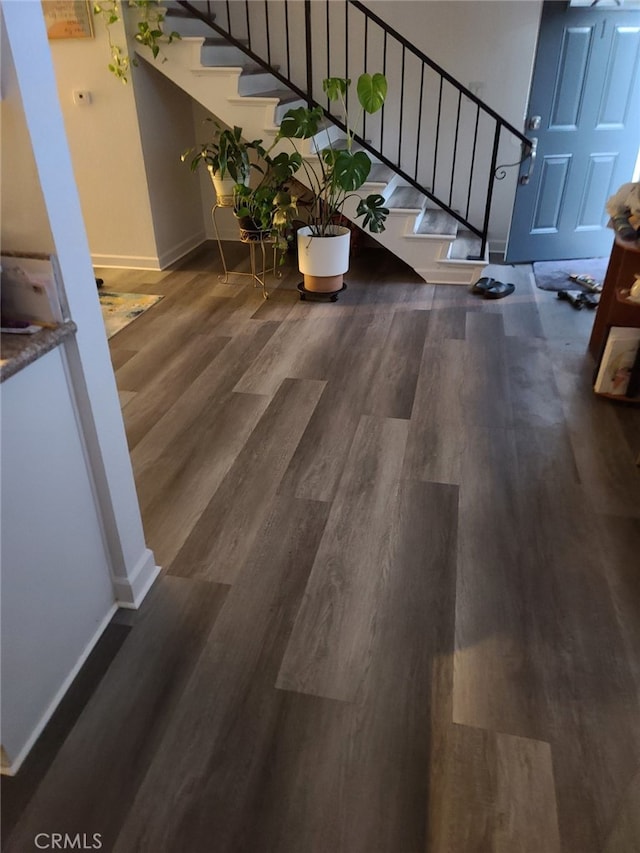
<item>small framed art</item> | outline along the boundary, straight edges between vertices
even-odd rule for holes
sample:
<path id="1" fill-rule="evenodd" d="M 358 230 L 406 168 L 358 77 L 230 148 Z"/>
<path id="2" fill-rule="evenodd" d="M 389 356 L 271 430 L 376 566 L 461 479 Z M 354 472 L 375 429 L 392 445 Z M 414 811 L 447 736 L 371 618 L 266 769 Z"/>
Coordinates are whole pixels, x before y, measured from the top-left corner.
<path id="1" fill-rule="evenodd" d="M 62 39 L 93 38 L 92 14 L 89 0 L 42 0 L 42 5 L 47 33 L 49 40 Z"/>

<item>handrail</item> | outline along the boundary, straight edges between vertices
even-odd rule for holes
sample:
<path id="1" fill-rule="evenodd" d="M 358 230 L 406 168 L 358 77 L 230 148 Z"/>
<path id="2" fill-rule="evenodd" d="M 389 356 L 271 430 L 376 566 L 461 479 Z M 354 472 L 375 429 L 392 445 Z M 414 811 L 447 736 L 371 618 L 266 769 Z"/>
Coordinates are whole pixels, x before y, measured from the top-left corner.
<path id="1" fill-rule="evenodd" d="M 481 243 L 479 255 L 468 257 L 484 259 L 487 245 L 494 182 L 505 177 L 507 167 L 518 165 L 532 154 L 534 143 L 438 64 L 358 0 L 344 0 L 343 43 L 344 76 L 348 76 L 351 56 L 364 54 L 365 71 L 374 27 L 382 40 L 381 63 L 374 69 L 400 78 L 399 115 L 395 121 L 385 123 L 386 103 L 383 107 L 376 130 L 364 119 L 361 133 L 352 133 L 359 144 L 479 238 Z M 340 65 L 332 58 L 340 51 L 330 38 L 330 7 L 334 19 L 339 10 L 337 0 L 325 0 L 325 44 L 317 31 L 318 19 L 312 36 L 312 0 L 304 0 L 304 4 L 284 0 L 284 56 L 277 56 L 274 31 L 271 26 L 269 0 L 261 4 L 245 0 L 241 35 L 236 28 L 242 3 L 219 2 L 216 7 L 226 19 L 226 26 L 214 20 L 212 0 L 197 6 L 187 0 L 178 0 L 180 6 L 205 23 L 310 105 L 321 107 L 326 117 L 341 129 L 346 130 L 343 121 L 314 97 L 314 71 L 322 66 L 322 54 L 326 53 L 327 77 Z M 294 32 L 304 26 L 303 66 L 296 75 L 290 48 L 290 4 L 293 11 L 304 9 L 304 20 Z M 409 60 L 420 63 L 420 89 L 416 128 L 411 125 L 414 119 L 405 108 L 405 91 L 411 87 L 404 78 Z M 498 152 L 503 131 L 520 140 L 522 156 L 519 162 L 498 166 Z M 423 127 L 423 101 L 426 91 L 425 74 L 436 74 L 431 90 L 437 93 L 437 120 Z M 356 23 L 350 28 L 349 8 L 363 14 L 364 44 L 360 45 L 353 33 Z M 415 131 L 415 142 L 410 165 L 403 156 L 403 138 Z M 471 151 L 466 153 L 466 165 L 459 162 L 467 128 L 472 141 Z M 397 72 L 390 67 L 389 56 L 395 47 L 402 53 Z M 455 117 L 446 122 L 447 101 L 453 99 Z M 420 155 L 426 151 L 430 169 L 420 168 Z M 486 178 L 486 187 L 476 201 L 483 174 Z M 389 125 L 396 126 L 397 135 L 389 139 Z M 448 181 L 448 185 L 437 191 L 436 184 Z M 484 127 L 487 122 L 493 122 L 493 129 Z M 286 65 L 286 74 L 280 70 L 280 64 Z M 320 0 L 315 1 L 316 10 L 321 7 Z"/>

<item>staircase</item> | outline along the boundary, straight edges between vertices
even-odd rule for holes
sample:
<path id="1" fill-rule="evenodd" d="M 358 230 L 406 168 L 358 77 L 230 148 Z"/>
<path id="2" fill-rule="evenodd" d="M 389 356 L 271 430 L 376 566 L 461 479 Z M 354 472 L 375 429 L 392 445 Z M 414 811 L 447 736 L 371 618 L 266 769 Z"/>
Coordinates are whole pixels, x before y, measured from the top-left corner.
<path id="1" fill-rule="evenodd" d="M 140 48 L 138 54 L 226 124 L 241 126 L 246 139 L 261 138 L 267 148 L 277 134 L 280 121 L 288 109 L 316 102 L 311 93 L 320 89 L 319 81 L 332 73 L 342 76 L 349 67 L 349 50 L 355 52 L 354 8 L 365 23 L 358 36 L 367 41 L 376 25 L 384 35 L 384 54 L 377 63 L 369 59 L 367 71 L 384 70 L 390 81 L 389 95 L 379 120 L 368 116 L 355 136 L 374 162 L 368 181 L 358 194 L 381 193 L 390 211 L 384 232 L 371 236 L 410 266 L 427 282 L 468 285 L 476 281 L 489 260 L 487 239 L 493 181 L 497 178 L 500 134 L 504 129 L 522 139 L 524 157 L 529 154 L 528 140 L 358 2 L 320 4 L 284 2 L 284 20 L 269 19 L 269 3 L 220 1 L 216 2 L 168 2 L 164 30 L 179 32 L 182 38 L 163 48 L 167 61 L 154 63 L 146 49 Z M 341 117 L 329 114 L 325 98 L 326 125 L 315 139 L 304 141 L 303 156 L 315 161 L 314 146 L 337 144 L 344 133 Z M 325 60 L 329 67 L 329 35 L 336 25 L 330 18 L 338 6 L 344 8 L 342 44 L 333 47 L 332 55 L 342 50 L 345 60 L 319 72 Z M 418 115 L 403 114 L 405 100 L 416 106 L 418 93 L 404 77 L 407 60 L 416 56 L 421 64 Z M 392 37 L 402 45 L 402 75 L 399 81 L 389 75 L 387 51 Z M 421 126 L 422 112 L 430 101 L 438 120 L 435 136 L 432 124 Z M 324 23 L 326 27 L 326 57 L 319 63 L 314 53 Z M 450 110 L 457 104 L 455 127 L 446 128 L 440 117 Z M 292 52 L 293 33 L 299 49 L 301 33 L 305 35 L 304 56 L 296 59 Z M 349 201 L 343 213 L 355 222 L 356 198 Z M 480 153 L 492 152 L 479 176 Z M 496 125 L 492 136 L 485 128 L 487 114 Z M 397 110 L 385 117 L 390 98 Z M 366 70 L 359 66 L 353 77 Z M 304 183 L 303 169 L 297 176 Z M 388 133 L 398 125 L 399 133 Z M 280 143 L 285 151 L 289 142 Z M 478 186 L 482 197 L 478 204 Z"/>

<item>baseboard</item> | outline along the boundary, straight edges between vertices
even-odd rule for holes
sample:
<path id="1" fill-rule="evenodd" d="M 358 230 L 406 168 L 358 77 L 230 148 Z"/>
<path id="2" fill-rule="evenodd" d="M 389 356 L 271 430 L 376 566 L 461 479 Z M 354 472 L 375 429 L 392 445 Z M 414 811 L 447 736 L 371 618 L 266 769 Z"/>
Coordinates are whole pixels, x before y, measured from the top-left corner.
<path id="1" fill-rule="evenodd" d="M 480 275 L 477 269 L 482 269 L 482 265 L 474 266 L 472 265 L 461 268 L 449 267 L 433 269 L 433 268 L 422 269 L 416 268 L 415 272 L 423 278 L 427 283 L 437 285 L 455 285 L 468 286 L 474 283 Z"/>
<path id="2" fill-rule="evenodd" d="M 2 759 L 0 770 L 1 775 L 14 776 L 17 772 L 58 706 L 98 641 L 107 627 L 119 607 L 115 603 L 109 609 L 96 631 L 89 641 L 70 672 L 58 690 L 25 744 L 15 757 L 11 759 L 3 746 L 1 751 Z"/>
<path id="3" fill-rule="evenodd" d="M 186 239 L 177 244 L 169 250 L 163 252 L 159 257 L 160 269 L 164 269 L 180 260 L 203 244 L 207 239 L 205 232 L 203 231 Z"/>
<path id="4" fill-rule="evenodd" d="M 161 269 L 158 258 L 150 256 L 129 256 L 113 255 L 91 254 L 93 267 L 100 267 L 122 269 L 135 269 L 161 271 Z"/>
<path id="5" fill-rule="evenodd" d="M 122 608 L 137 609 L 145 597 L 161 570 L 155 563 L 153 552 L 146 548 L 137 565 L 126 579 L 122 578 L 114 578 L 113 583 L 117 606 Z"/>
<path id="6" fill-rule="evenodd" d="M 503 259 L 506 252 L 507 243 L 506 240 L 491 240 L 489 248 L 490 248 L 490 255 L 500 255 Z"/>
<path id="7" fill-rule="evenodd" d="M 203 231 L 182 241 L 164 252 L 159 256 L 139 256 L 91 254 L 93 267 L 120 269 L 133 269 L 161 271 L 180 260 L 191 252 L 195 250 L 209 239 Z"/>

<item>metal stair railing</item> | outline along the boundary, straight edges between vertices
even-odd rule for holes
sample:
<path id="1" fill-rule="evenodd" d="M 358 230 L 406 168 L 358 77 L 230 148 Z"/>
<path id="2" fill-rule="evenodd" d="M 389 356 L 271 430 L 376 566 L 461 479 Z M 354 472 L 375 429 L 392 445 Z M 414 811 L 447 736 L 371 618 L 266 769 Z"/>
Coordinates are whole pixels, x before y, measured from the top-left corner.
<path id="1" fill-rule="evenodd" d="M 503 180 L 508 166 L 517 166 L 530 156 L 532 169 L 535 156 L 534 143 L 398 32 L 358 0 L 228 0 L 209 0 L 200 3 L 179 0 L 178 4 L 248 56 L 254 62 L 311 105 L 321 107 L 328 118 L 344 131 L 345 125 L 322 93 L 321 82 L 326 77 L 381 71 L 388 78 L 389 92 L 381 112 L 373 116 L 364 115 L 354 135 L 359 144 L 481 240 L 479 253 L 468 258 L 485 260 L 495 180 Z M 508 136 L 520 143 L 521 156 L 516 163 L 498 165 L 501 144 Z"/>

